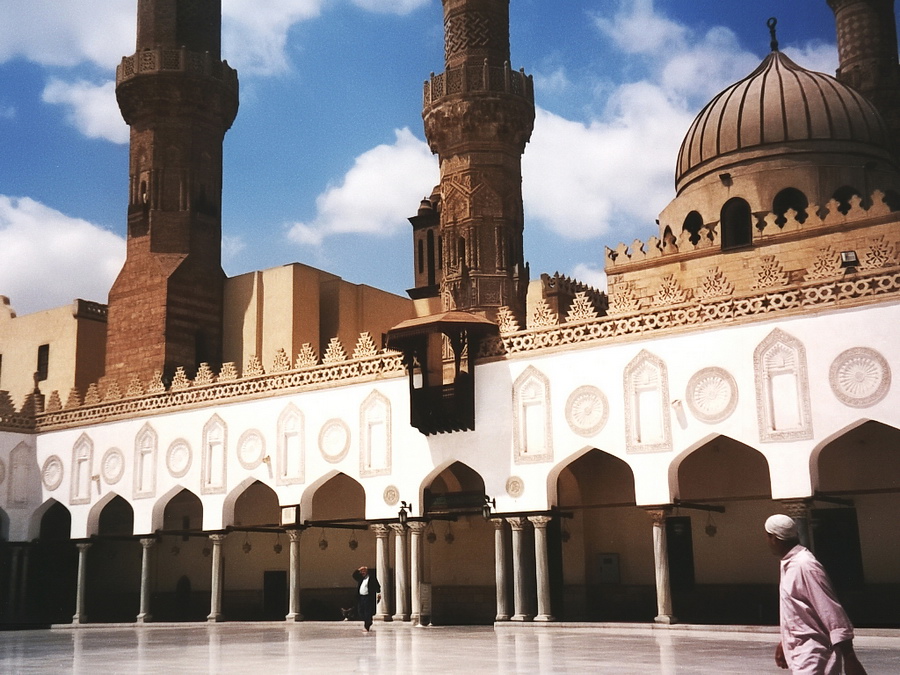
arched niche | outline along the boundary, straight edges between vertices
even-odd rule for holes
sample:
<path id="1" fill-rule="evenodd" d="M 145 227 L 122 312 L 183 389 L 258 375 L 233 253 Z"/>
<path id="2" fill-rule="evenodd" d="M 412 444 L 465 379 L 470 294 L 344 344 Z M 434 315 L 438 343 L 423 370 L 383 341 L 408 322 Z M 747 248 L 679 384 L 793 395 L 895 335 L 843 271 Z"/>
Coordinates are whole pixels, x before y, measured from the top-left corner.
<path id="1" fill-rule="evenodd" d="M 426 516 L 430 513 L 446 513 L 454 511 L 476 511 L 480 512 L 485 500 L 485 486 L 484 481 L 479 473 L 464 463 L 458 461 L 450 464 L 432 476 L 423 487 L 422 494 L 423 511 Z"/>
<path id="2" fill-rule="evenodd" d="M 721 250 L 728 250 L 746 247 L 752 245 L 752 214 L 749 204 L 744 199 L 736 197 L 728 200 L 723 206 L 720 214 L 721 234 Z"/>
<path id="3" fill-rule="evenodd" d="M 776 217 L 775 224 L 782 228 L 787 221 L 786 214 L 788 210 L 792 210 L 796 213 L 795 217 L 798 223 L 804 223 L 808 216 L 807 211 L 809 204 L 807 196 L 801 190 L 791 187 L 780 190 L 773 200 L 772 211 Z"/>
<path id="4" fill-rule="evenodd" d="M 121 496 L 115 494 L 102 508 L 99 513 L 97 529 L 97 534 L 101 536 L 110 535 L 132 535 L 134 528 L 134 511 L 131 505 Z"/>
<path id="5" fill-rule="evenodd" d="M 62 503 L 51 499 L 45 504 L 46 508 L 40 517 L 38 537 L 40 541 L 68 541 L 71 536 L 71 513 Z"/>
<path id="6" fill-rule="evenodd" d="M 738 498 L 771 499 L 771 484 L 768 462 L 763 454 L 751 447 L 726 436 L 716 436 L 701 446 L 677 460 L 676 481 L 673 492 L 680 499 L 686 501 L 712 501 Z"/>
<path id="7" fill-rule="evenodd" d="M 203 505 L 201 499 L 191 491 L 179 486 L 168 493 L 167 498 L 159 500 L 155 508 L 154 517 L 154 525 L 164 531 L 176 531 L 199 530 L 203 529 Z"/>
<path id="8" fill-rule="evenodd" d="M 251 480 L 249 485 L 244 486 L 234 500 L 231 514 L 227 513 L 228 505 L 226 500 L 226 507 L 225 522 L 240 527 L 278 527 L 280 520 L 280 508 L 277 495 L 271 487 L 258 480 Z"/>
<path id="9" fill-rule="evenodd" d="M 363 486 L 356 480 L 344 473 L 335 471 L 328 474 L 308 487 L 304 494 L 301 511 L 304 520 L 320 521 L 324 520 L 365 519 L 366 495 Z"/>

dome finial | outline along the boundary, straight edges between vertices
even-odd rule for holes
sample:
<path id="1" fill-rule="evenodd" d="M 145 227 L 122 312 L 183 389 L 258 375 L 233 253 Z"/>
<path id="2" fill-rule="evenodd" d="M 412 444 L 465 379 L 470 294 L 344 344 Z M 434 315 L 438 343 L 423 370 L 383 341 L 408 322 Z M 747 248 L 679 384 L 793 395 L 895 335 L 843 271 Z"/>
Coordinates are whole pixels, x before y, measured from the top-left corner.
<path id="1" fill-rule="evenodd" d="M 767 25 L 770 31 L 771 40 L 770 45 L 771 51 L 775 52 L 779 51 L 779 47 L 776 35 L 777 18 L 772 17 L 767 20 Z"/>

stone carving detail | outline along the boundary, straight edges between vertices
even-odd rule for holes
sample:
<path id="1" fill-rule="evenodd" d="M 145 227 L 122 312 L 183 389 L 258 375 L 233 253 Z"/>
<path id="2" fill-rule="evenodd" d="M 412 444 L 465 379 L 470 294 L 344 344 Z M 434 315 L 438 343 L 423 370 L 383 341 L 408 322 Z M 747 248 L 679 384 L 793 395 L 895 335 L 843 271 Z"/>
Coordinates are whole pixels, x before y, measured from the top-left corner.
<path id="1" fill-rule="evenodd" d="M 101 399 L 98 387 L 96 383 L 91 383 L 85 395 L 84 402 L 85 405 L 96 405 L 101 403 Z"/>
<path id="2" fill-rule="evenodd" d="M 79 392 L 76 387 L 72 387 L 70 390 L 66 400 L 65 409 L 69 409 L 81 407 L 82 403 Z"/>
<path id="3" fill-rule="evenodd" d="M 717 267 L 710 268 L 707 275 L 697 290 L 697 297 L 701 300 L 706 300 L 714 298 L 725 297 L 731 296 L 734 291 L 734 286 Z"/>
<path id="4" fill-rule="evenodd" d="M 166 388 L 162 380 L 162 373 L 160 370 L 156 370 L 147 388 L 147 394 L 151 395 L 155 394 L 166 393 Z"/>
<path id="5" fill-rule="evenodd" d="M 276 352 L 271 371 L 273 373 L 278 373 L 285 372 L 291 369 L 291 363 L 284 349 L 280 347 Z"/>
<path id="6" fill-rule="evenodd" d="M 338 337 L 333 337 L 330 341 L 325 353 L 323 356 L 323 364 L 334 364 L 342 362 L 347 359 L 346 353 L 341 342 Z"/>
<path id="7" fill-rule="evenodd" d="M 865 255 L 865 264 L 866 268 L 878 268 L 890 266 L 898 262 L 896 247 L 885 241 L 883 235 L 871 238 L 869 245 L 869 250 Z"/>
<path id="8" fill-rule="evenodd" d="M 660 286 L 652 301 L 652 305 L 658 307 L 686 303 L 690 298 L 690 293 L 682 289 L 672 273 L 664 276 L 660 283 Z"/>
<path id="9" fill-rule="evenodd" d="M 753 288 L 758 289 L 763 289 L 783 286 L 788 283 L 788 276 L 785 272 L 782 266 L 773 255 L 765 255 L 760 257 L 760 262 L 757 274 L 757 280 Z"/>
<path id="10" fill-rule="evenodd" d="M 194 386 L 202 386 L 214 384 L 216 380 L 215 374 L 212 371 L 207 362 L 201 363 L 193 382 Z"/>
<path id="11" fill-rule="evenodd" d="M 189 443 L 185 439 L 179 438 L 172 442 L 169 447 L 166 454 L 166 466 L 169 473 L 173 478 L 180 478 L 186 475 L 190 469 L 192 462 L 192 450 Z"/>
<path id="12" fill-rule="evenodd" d="M 297 356 L 295 364 L 296 369 L 305 368 L 312 367 L 318 364 L 318 356 L 309 343 L 304 343 L 301 347 L 301 349 Z"/>
<path id="13" fill-rule="evenodd" d="M 583 321 L 591 321 L 598 317 L 597 311 L 593 304 L 584 291 L 577 292 L 566 316 L 566 322 L 571 323 Z"/>
<path id="14" fill-rule="evenodd" d="M 869 348 L 857 347 L 842 352 L 832 363 L 829 374 L 829 381 L 834 395 L 845 405 L 856 408 L 864 408 L 876 404 L 886 396 L 890 388 L 891 378 L 891 371 L 887 362 L 879 352 Z"/>
<path id="15" fill-rule="evenodd" d="M 670 451 L 672 446 L 667 369 L 663 360 L 643 349 L 626 367 L 624 375 L 626 440 L 626 452 L 663 452 Z"/>
<path id="16" fill-rule="evenodd" d="M 383 499 L 386 505 L 390 506 L 394 506 L 399 503 L 400 496 L 399 491 L 397 487 L 393 485 L 388 485 L 385 489 L 383 493 Z"/>
<path id="17" fill-rule="evenodd" d="M 158 441 L 158 434 L 149 423 L 144 425 L 135 437 L 134 450 L 133 489 L 135 499 L 154 497 L 156 488 L 156 476 Z"/>
<path id="18" fill-rule="evenodd" d="M 378 391 L 374 391 L 366 397 L 360 407 L 359 426 L 359 445 L 360 477 L 366 477 L 389 474 L 392 469 L 392 421 L 390 400 Z"/>
<path id="19" fill-rule="evenodd" d="M 513 383 L 514 462 L 519 463 L 528 463 L 553 461 L 553 450 L 550 395 L 550 383 L 548 377 L 532 366 L 528 366 L 525 370 Z"/>
<path id="20" fill-rule="evenodd" d="M 705 423 L 716 423 L 727 419 L 735 410 L 738 400 L 738 394 L 736 382 L 729 372 L 721 368 L 715 367 L 709 367 L 699 371 L 692 376 L 687 385 L 686 398 L 688 406 L 695 418 Z"/>
<path id="21" fill-rule="evenodd" d="M 602 391 L 592 385 L 584 385 L 574 390 L 567 400 L 565 411 L 567 421 L 572 431 L 581 436 L 588 437 L 598 433 L 606 424 L 609 412 L 608 401 Z"/>
<path id="22" fill-rule="evenodd" d="M 122 477 L 125 470 L 125 457 L 122 450 L 115 447 L 111 447 L 105 452 L 101 462 L 101 470 L 103 478 L 107 484 L 112 485 L 116 484 Z"/>
<path id="23" fill-rule="evenodd" d="M 225 362 L 223 365 L 218 377 L 218 382 L 231 382 L 240 379 L 234 362 Z"/>
<path id="24" fill-rule="evenodd" d="M 353 354 L 353 359 L 357 359 L 375 356 L 378 352 L 378 349 L 369 332 L 363 332 L 358 339 Z"/>
<path id="25" fill-rule="evenodd" d="M 178 366 L 177 368 L 170 387 L 172 391 L 182 391 L 190 388 L 192 383 L 187 377 L 186 372 L 183 366 Z"/>
<path id="26" fill-rule="evenodd" d="M 62 461 L 57 455 L 51 455 L 44 462 L 41 472 L 41 479 L 44 486 L 48 491 L 55 491 L 61 484 L 64 477 L 64 469 Z"/>
<path id="27" fill-rule="evenodd" d="M 265 455 L 265 441 L 263 436 L 257 429 L 251 429 L 244 432 L 239 439 L 238 443 L 237 452 L 238 459 L 242 467 L 248 470 L 252 470 L 258 467 L 262 462 Z"/>
<path id="28" fill-rule="evenodd" d="M 121 400 L 122 397 L 119 385 L 117 380 L 113 379 L 108 385 L 104 398 L 104 402 L 108 402 Z"/>
<path id="29" fill-rule="evenodd" d="M 506 482 L 505 488 L 508 495 L 513 498 L 520 498 L 524 493 L 524 483 L 523 479 L 517 476 L 510 476 Z"/>
<path id="30" fill-rule="evenodd" d="M 805 347 L 800 341 L 780 329 L 776 329 L 754 350 L 754 366 L 757 400 L 757 415 L 761 442 L 777 442 L 809 439 L 813 437 Z"/>
<path id="31" fill-rule="evenodd" d="M 821 249 L 806 274 L 807 279 L 815 280 L 831 278 L 839 275 L 841 271 L 839 256 L 830 245 L 826 245 L 823 249 Z"/>
<path id="32" fill-rule="evenodd" d="M 529 328 L 540 328 L 558 325 L 558 317 L 547 304 L 545 300 L 541 299 L 536 305 L 529 324 Z"/>
<path id="33" fill-rule="evenodd" d="M 91 500 L 91 493 L 93 469 L 94 443 L 87 434 L 82 434 L 73 446 L 70 481 L 70 504 L 89 504 Z"/>
<path id="34" fill-rule="evenodd" d="M 248 359 L 247 365 L 243 374 L 246 377 L 256 377 L 266 375 L 258 355 L 251 355 Z"/>
<path id="35" fill-rule="evenodd" d="M 59 393 L 57 390 L 52 391 L 45 408 L 45 411 L 50 412 L 54 412 L 58 411 L 62 409 L 62 404 Z"/>
<path id="36" fill-rule="evenodd" d="M 226 492 L 227 482 L 227 426 L 219 415 L 215 414 L 204 424 L 201 451 L 201 494 L 222 494 Z"/>
<path id="37" fill-rule="evenodd" d="M 318 441 L 319 449 L 324 459 L 331 463 L 337 463 L 344 459 L 349 449 L 350 443 L 350 430 L 348 425 L 341 419 L 334 418 L 325 422 L 319 433 Z"/>
<path id="38" fill-rule="evenodd" d="M 125 395 L 129 398 L 140 397 L 144 395 L 144 388 L 138 376 L 134 374 L 130 381 Z M 66 407 L 69 407 L 68 402 Z"/>
<path id="39" fill-rule="evenodd" d="M 633 281 L 626 281 L 612 284 L 609 291 L 609 314 L 623 314 L 635 312 L 640 309 L 640 299 L 636 293 Z"/>
<path id="40" fill-rule="evenodd" d="M 445 22 L 445 59 L 449 59 L 454 54 L 469 49 L 487 47 L 499 40 L 500 36 L 495 35 L 499 27 L 493 26 L 488 13 L 471 11 L 459 12 L 448 17 Z"/>
<path id="41" fill-rule="evenodd" d="M 501 335 L 504 335 L 518 332 L 521 330 L 517 320 L 510 308 L 506 306 L 503 306 L 498 309 L 497 319 Z"/>

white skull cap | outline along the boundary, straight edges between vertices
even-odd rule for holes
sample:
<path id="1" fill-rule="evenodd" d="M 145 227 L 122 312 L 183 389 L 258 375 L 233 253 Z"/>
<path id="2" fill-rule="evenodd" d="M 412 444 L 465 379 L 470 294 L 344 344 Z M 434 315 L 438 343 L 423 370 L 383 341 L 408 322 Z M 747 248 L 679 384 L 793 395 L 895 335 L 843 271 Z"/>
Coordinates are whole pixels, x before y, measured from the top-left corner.
<path id="1" fill-rule="evenodd" d="M 765 531 L 773 535 L 778 539 L 786 541 L 798 538 L 798 530 L 796 522 L 787 515 L 777 514 L 769 517 L 765 523 Z"/>

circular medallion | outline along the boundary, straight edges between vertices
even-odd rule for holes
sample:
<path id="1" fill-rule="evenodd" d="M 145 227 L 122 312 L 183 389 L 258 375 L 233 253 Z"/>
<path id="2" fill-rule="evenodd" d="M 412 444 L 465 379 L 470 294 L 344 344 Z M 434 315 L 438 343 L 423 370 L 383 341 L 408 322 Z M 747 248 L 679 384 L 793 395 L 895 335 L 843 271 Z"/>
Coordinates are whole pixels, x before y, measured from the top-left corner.
<path id="1" fill-rule="evenodd" d="M 591 436 L 597 433 L 605 426 L 609 413 L 608 402 L 604 394 L 597 388 L 586 384 L 574 390 L 567 400 L 565 409 L 566 419 L 573 432 L 582 436 Z"/>
<path id="2" fill-rule="evenodd" d="M 118 448 L 112 447 L 106 451 L 101 461 L 101 468 L 103 477 L 106 483 L 110 485 L 117 483 L 122 478 L 125 468 L 125 457 L 123 452 Z"/>
<path id="3" fill-rule="evenodd" d="M 344 421 L 335 418 L 328 421 L 324 424 L 319 434 L 319 448 L 325 460 L 332 463 L 340 462 L 346 455 L 349 449 L 350 441 L 350 430 L 348 426 Z"/>
<path id="4" fill-rule="evenodd" d="M 265 452 L 265 442 L 263 437 L 259 431 L 251 429 L 243 433 L 238 442 L 237 451 L 239 461 L 243 468 L 250 470 L 254 469 L 262 463 Z"/>
<path id="5" fill-rule="evenodd" d="M 869 407 L 882 400 L 890 390 L 891 374 L 889 365 L 882 355 L 873 349 L 858 347 L 849 349 L 838 355 L 831 365 L 829 376 L 830 385 L 836 397 L 847 406 L 859 408 Z"/>
<path id="6" fill-rule="evenodd" d="M 64 470 L 63 464 L 60 458 L 55 455 L 51 455 L 44 463 L 42 468 L 41 475 L 42 482 L 47 490 L 52 491 L 58 488 L 63 480 Z"/>
<path id="7" fill-rule="evenodd" d="M 390 485 L 385 488 L 383 495 L 384 502 L 389 506 L 395 506 L 399 501 L 399 491 L 397 487 L 392 485 Z"/>
<path id="8" fill-rule="evenodd" d="M 506 480 L 506 491 L 509 496 L 513 498 L 517 498 L 522 496 L 524 492 L 524 482 L 520 477 L 512 476 Z"/>
<path id="9" fill-rule="evenodd" d="M 698 420 L 708 423 L 716 423 L 727 419 L 735 410 L 738 400 L 738 394 L 736 382 L 731 374 L 722 368 L 714 367 L 708 367 L 695 373 L 688 383 L 686 393 L 686 401 L 691 412 Z"/>
<path id="10" fill-rule="evenodd" d="M 169 446 L 166 457 L 166 462 L 167 468 L 171 476 L 175 478 L 180 478 L 187 474 L 191 466 L 192 460 L 192 452 L 190 446 L 186 440 L 182 439 L 177 439 Z"/>

